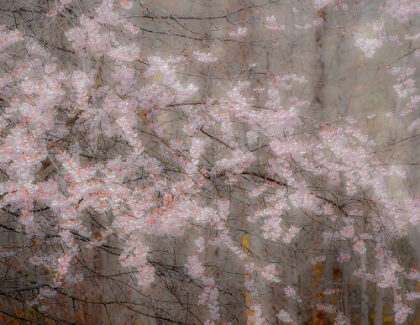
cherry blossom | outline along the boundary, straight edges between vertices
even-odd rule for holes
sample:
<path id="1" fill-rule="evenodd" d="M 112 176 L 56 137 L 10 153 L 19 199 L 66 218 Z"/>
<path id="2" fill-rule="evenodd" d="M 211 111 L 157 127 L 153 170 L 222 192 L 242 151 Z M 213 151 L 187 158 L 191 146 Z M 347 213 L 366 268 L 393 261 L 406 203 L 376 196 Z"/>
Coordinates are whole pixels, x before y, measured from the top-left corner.
<path id="1" fill-rule="evenodd" d="M 360 32 L 356 32 L 354 35 L 355 41 L 355 45 L 361 49 L 367 58 L 372 58 L 375 53 L 378 49 L 382 48 L 385 43 L 385 39 L 383 38 L 364 38 Z"/>
<path id="2" fill-rule="evenodd" d="M 406 170 L 382 157 L 372 136 L 359 130 L 363 118 L 373 119 L 378 113 L 341 116 L 332 122 L 318 121 L 308 112 L 312 104 L 306 97 L 309 76 L 303 72 L 275 72 L 261 70 L 260 64 L 245 62 L 241 67 L 248 75 L 238 77 L 224 71 L 211 76 L 211 69 L 224 70 L 226 59 L 197 44 L 187 50 L 165 54 L 152 51 L 150 44 L 137 42 L 140 29 L 125 12 L 134 8 L 133 2 L 105 0 L 80 14 L 63 32 L 68 42 L 68 68 L 44 42 L 15 29 L 0 25 L 0 55 L 7 63 L 0 76 L 1 101 L 7 102 L 1 111 L 0 168 L 6 179 L 0 184 L 1 208 L 15 219 L 23 243 L 21 248 L 0 249 L 0 259 L 15 258 L 32 241 L 41 246 L 33 256 L 27 257 L 28 265 L 41 273 L 45 281 L 27 303 L 45 311 L 51 307 L 45 304 L 70 284 L 76 286 L 87 281 L 77 268 L 85 250 L 110 251 L 133 278 L 143 294 L 165 279 L 162 269 L 176 271 L 186 286 L 194 286 L 194 306 L 205 306 L 208 325 L 224 321 L 221 302 L 229 292 L 221 288 L 223 280 L 213 274 L 217 268 L 203 256 L 212 249 L 225 252 L 240 271 L 234 270 L 239 289 L 247 292 L 248 324 L 268 324 L 262 303 L 268 287 L 283 282 L 285 296 L 300 302 L 305 298 L 287 276 L 283 280 L 281 267 L 251 245 L 261 242 L 280 258 L 277 248 L 287 249 L 306 257 L 299 273 L 326 267 L 326 261 L 346 263 L 354 277 L 402 296 L 393 306 L 396 324 L 402 324 L 412 312 L 409 302 L 419 298 L 419 293 L 406 291 L 404 281 L 420 281 L 419 272 L 402 263 L 390 247 L 407 233 L 407 229 L 420 223 L 419 198 L 392 198 L 387 181 L 391 176 L 401 181 L 407 180 Z M 415 115 L 420 101 L 413 67 L 400 67 L 396 62 L 387 69 L 396 96 L 403 104 L 393 116 L 409 119 L 408 132 L 414 131 L 420 124 Z M 369 60 L 389 40 L 398 47 L 417 40 L 419 35 L 387 35 L 387 21 L 375 20 L 353 29 L 355 44 Z M 178 256 L 181 266 L 159 264 L 168 250 L 155 251 L 151 239 L 188 241 L 190 245 Z M 387 0 L 381 9 L 402 24 L 420 12 L 420 5 L 414 2 Z M 285 38 L 288 31 L 275 17 L 260 11 L 257 25 Z M 231 44 L 244 44 L 250 29 L 243 21 L 223 32 Z M 297 35 L 310 29 L 331 28 L 319 14 L 295 25 Z M 349 323 L 338 306 L 316 299 L 315 308 L 335 315 L 335 325 Z M 76 4 L 70 0 L 60 0 L 45 16 L 50 23 Z M 345 1 L 314 0 L 310 8 L 320 11 L 331 5 L 347 10 Z M 280 310 L 277 316 L 281 322 L 294 323 L 288 311 Z M 372 257 L 378 265 L 361 266 L 353 272 L 354 263 L 365 262 Z M 206 67 L 205 87 L 194 79 L 201 74 L 201 67 Z M 95 231 L 93 214 L 107 220 Z M 323 286 L 318 292 L 331 296 L 339 291 Z M 299 21 L 302 9 L 293 8 L 294 18 Z M 261 86 L 250 75 L 266 78 Z M 47 167 L 53 170 L 49 176 L 42 175 Z M 114 240 L 118 243 L 117 248 L 107 245 Z M 190 80 L 191 68 L 196 74 Z M 17 56 L 14 47 L 23 53 Z"/>
<path id="3" fill-rule="evenodd" d="M 298 296 L 296 292 L 292 287 L 289 286 L 284 289 L 286 296 L 293 299 L 299 301 L 297 302 L 302 302 L 302 298 L 301 300 L 299 296 Z"/>
<path id="4" fill-rule="evenodd" d="M 274 30 L 281 31 L 285 30 L 286 27 L 283 25 L 279 26 L 276 21 L 276 17 L 274 16 L 270 16 L 266 17 L 266 23 L 265 27 L 269 30 Z"/>
<path id="5" fill-rule="evenodd" d="M 403 324 L 404 322 L 407 318 L 412 312 L 412 309 L 402 303 L 396 303 L 394 306 L 395 317 L 394 317 L 396 325 L 397 324 Z"/>
<path id="6" fill-rule="evenodd" d="M 341 311 L 336 317 L 334 323 L 334 325 L 347 325 L 349 323 L 347 319 L 343 313 Z"/>
<path id="7" fill-rule="evenodd" d="M 235 37 L 245 37 L 247 35 L 248 29 L 245 27 L 238 27 L 238 29 L 234 31 L 230 31 L 229 34 L 230 36 Z"/>
<path id="8" fill-rule="evenodd" d="M 193 54 L 194 58 L 199 61 L 201 61 L 207 63 L 212 63 L 217 61 L 217 57 L 215 57 L 213 53 L 207 53 L 196 51 L 194 51 Z"/>
<path id="9" fill-rule="evenodd" d="M 278 317 L 280 321 L 287 323 L 292 323 L 293 321 L 290 316 L 285 310 L 282 310 L 277 314 L 277 318 Z"/>

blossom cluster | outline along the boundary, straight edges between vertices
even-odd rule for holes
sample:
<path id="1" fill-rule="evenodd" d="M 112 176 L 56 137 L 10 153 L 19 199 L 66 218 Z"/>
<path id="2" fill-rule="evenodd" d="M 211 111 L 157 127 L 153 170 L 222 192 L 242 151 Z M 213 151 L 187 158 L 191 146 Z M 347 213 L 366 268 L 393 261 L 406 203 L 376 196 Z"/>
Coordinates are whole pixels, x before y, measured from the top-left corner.
<path id="1" fill-rule="evenodd" d="M 196 51 L 194 51 L 193 54 L 193 56 L 196 60 L 207 63 L 213 63 L 217 61 L 217 57 L 212 53 L 208 53 Z"/>
<path id="2" fill-rule="evenodd" d="M 247 35 L 248 31 L 249 30 L 245 27 L 238 27 L 238 29 L 234 31 L 230 31 L 229 34 L 230 36 L 235 37 L 245 37 Z"/>
<path id="3" fill-rule="evenodd" d="M 218 300 L 219 293 L 217 288 L 215 287 L 215 283 L 213 277 L 206 277 L 204 274 L 205 269 L 197 255 L 193 255 L 188 257 L 188 261 L 185 265 L 188 271 L 188 274 L 193 278 L 202 281 L 205 287 L 202 293 L 200 294 L 198 303 L 199 305 L 207 303 L 208 308 L 209 308 L 212 320 L 217 320 L 220 316 L 218 312 L 219 311 Z"/>

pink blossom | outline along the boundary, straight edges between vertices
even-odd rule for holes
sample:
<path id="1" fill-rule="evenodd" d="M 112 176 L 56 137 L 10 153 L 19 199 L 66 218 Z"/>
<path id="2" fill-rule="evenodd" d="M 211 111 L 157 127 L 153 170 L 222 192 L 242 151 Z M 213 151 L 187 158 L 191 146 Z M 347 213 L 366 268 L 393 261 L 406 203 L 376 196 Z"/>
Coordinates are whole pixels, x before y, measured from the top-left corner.
<path id="1" fill-rule="evenodd" d="M 101 24 L 108 24 L 114 26 L 118 25 L 119 15 L 117 12 L 113 11 L 114 1 L 112 0 L 102 0 L 102 4 L 96 8 L 96 12 L 95 21 Z"/>
<path id="2" fill-rule="evenodd" d="M 66 6 L 70 4 L 73 0 L 60 0 L 60 1 L 56 6 L 56 7 L 50 10 L 47 14 L 47 16 L 52 17 L 56 15 L 58 13 L 62 11 L 65 7 Z"/>
<path id="3" fill-rule="evenodd" d="M 409 271 L 411 272 L 404 275 L 409 279 L 413 280 L 420 281 L 420 272 L 414 269 L 412 269 Z"/>
<path id="4" fill-rule="evenodd" d="M 287 323 L 293 323 L 293 321 L 288 313 L 284 310 L 280 310 L 278 314 L 276 315 L 279 319 L 281 321 Z"/>
<path id="5" fill-rule="evenodd" d="M 29 53 L 34 54 L 32 55 L 37 55 L 41 57 L 46 58 L 50 57 L 50 56 L 47 50 L 40 45 L 39 43 L 32 39 L 28 39 L 26 43 L 26 47 Z"/>
<path id="6" fill-rule="evenodd" d="M 1 30 L 0 31 L 0 51 L 2 51 L 6 48 L 13 44 L 22 40 L 23 40 L 23 35 L 20 31 L 16 30 L 14 30 L 8 33 L 6 33 Z M 4 28 L 4 25 L 0 25 L 0 27 Z"/>
<path id="7" fill-rule="evenodd" d="M 217 57 L 212 53 L 206 53 L 197 51 L 193 51 L 193 56 L 196 60 L 207 63 L 213 63 L 217 61 Z"/>
<path id="8" fill-rule="evenodd" d="M 245 27 L 237 27 L 239 28 L 235 31 L 230 31 L 229 34 L 231 37 L 245 37 L 247 35 L 248 29 Z"/>
<path id="9" fill-rule="evenodd" d="M 327 215 L 332 215 L 334 211 L 331 205 L 327 203 L 324 207 L 324 213 Z"/>
<path id="10" fill-rule="evenodd" d="M 130 10 L 133 6 L 133 3 L 131 1 L 125 0 L 121 0 L 120 2 L 122 7 L 126 10 Z"/>
<path id="11" fill-rule="evenodd" d="M 282 31 L 286 29 L 284 25 L 279 26 L 276 21 L 276 20 L 275 16 L 268 16 L 264 19 L 266 19 L 266 23 L 265 27 L 269 30 L 273 30 Z"/>
<path id="12" fill-rule="evenodd" d="M 402 303 L 395 303 L 393 308 L 395 313 L 394 319 L 396 324 L 403 324 L 409 315 L 409 314 L 413 313 L 412 309 L 410 308 L 406 305 Z"/>
<path id="13" fill-rule="evenodd" d="M 261 305 L 255 303 L 250 306 L 250 308 L 253 312 L 251 315 L 251 312 L 248 316 L 247 323 L 249 325 L 253 324 L 256 325 L 263 325 L 268 324 L 262 316 Z"/>
<path id="14" fill-rule="evenodd" d="M 364 255 L 366 252 L 366 248 L 363 240 L 358 240 L 358 241 L 354 243 L 353 248 L 354 250 L 362 255 Z"/>
<path id="15" fill-rule="evenodd" d="M 223 170 L 231 170 L 235 172 L 241 173 L 245 168 L 254 162 L 255 158 L 255 157 L 252 153 L 248 152 L 243 152 L 240 150 L 235 150 L 232 154 L 232 158 L 225 158 L 221 159 L 216 162 L 216 166 L 218 171 Z"/>
<path id="16" fill-rule="evenodd" d="M 198 248 L 198 252 L 202 252 L 204 248 L 204 239 L 201 237 L 199 237 L 199 238 L 194 241 L 194 242 Z"/>
<path id="17" fill-rule="evenodd" d="M 349 261 L 351 257 L 350 254 L 349 254 L 345 252 L 340 252 L 338 257 L 337 258 L 338 261 L 342 263 L 344 262 L 348 262 Z"/>
<path id="18" fill-rule="evenodd" d="M 199 279 L 203 276 L 204 272 L 204 267 L 203 267 L 201 262 L 196 255 L 193 255 L 188 257 L 188 263 L 184 265 L 187 268 L 188 272 L 189 275 L 194 278 Z"/>
<path id="19" fill-rule="evenodd" d="M 292 287 L 288 286 L 289 287 L 285 287 L 284 289 L 286 296 L 293 299 L 299 301 L 297 302 L 302 302 L 302 299 L 298 296 L 296 292 Z"/>
<path id="20" fill-rule="evenodd" d="M 353 124 L 357 123 L 357 119 L 353 118 L 355 117 L 349 116 L 347 118 L 346 116 L 346 120 L 349 124 Z"/>
<path id="21" fill-rule="evenodd" d="M 367 58 L 372 58 L 375 53 L 378 49 L 382 48 L 385 42 L 385 39 L 379 39 L 371 38 L 367 39 L 362 36 L 359 32 L 354 33 L 355 42 L 356 40 L 355 45 L 361 49 Z"/>
<path id="22" fill-rule="evenodd" d="M 385 10 L 390 16 L 396 19 L 401 23 L 406 23 L 408 20 L 410 14 L 416 14 L 420 13 L 420 5 L 416 2 L 412 2 L 408 0 L 388 0 L 386 3 Z"/>
<path id="23" fill-rule="evenodd" d="M 336 292 L 338 291 L 335 289 L 327 289 L 322 292 L 326 295 L 330 295 L 335 293 Z"/>
<path id="24" fill-rule="evenodd" d="M 406 296 L 406 299 L 410 301 L 418 299 L 420 299 L 420 293 L 418 292 L 408 292 L 410 293 L 406 293 L 405 298 Z"/>
<path id="25" fill-rule="evenodd" d="M 273 282 L 280 282 L 280 280 L 278 277 L 278 273 L 276 269 L 274 264 L 269 264 L 262 268 L 262 276 L 267 280 Z"/>
<path id="26" fill-rule="evenodd" d="M 323 310 L 328 313 L 331 314 L 335 312 L 336 311 L 336 307 L 333 305 L 325 303 L 319 303 L 315 305 L 318 310 Z"/>
<path id="27" fill-rule="evenodd" d="M 340 312 L 335 318 L 334 325 L 345 325 L 349 324 L 349 322 L 347 318 L 345 317 L 344 313 Z"/>
<path id="28" fill-rule="evenodd" d="M 140 27 L 134 24 L 128 20 L 123 18 L 119 20 L 119 23 L 121 27 L 122 28 L 127 32 L 132 35 L 136 35 L 139 33 L 140 29 Z"/>
<path id="29" fill-rule="evenodd" d="M 206 146 L 206 142 L 204 140 L 197 138 L 193 138 L 190 149 L 190 155 L 194 164 L 198 164 L 200 156 L 204 151 Z"/>
<path id="30" fill-rule="evenodd" d="M 288 244 L 292 242 L 292 241 L 296 236 L 300 229 L 301 228 L 299 228 L 295 226 L 291 226 L 293 227 L 290 227 L 283 240 L 284 242 Z"/>
<path id="31" fill-rule="evenodd" d="M 344 238 L 353 238 L 354 234 L 354 229 L 353 225 L 351 225 L 344 227 L 340 232 L 341 236 Z"/>
<path id="32" fill-rule="evenodd" d="M 411 132 L 417 128 L 420 124 L 420 119 L 415 119 L 410 125 L 407 129 L 407 132 Z"/>
<path id="33" fill-rule="evenodd" d="M 63 255 L 62 257 L 58 259 L 58 272 L 60 275 L 64 275 L 68 272 L 68 268 L 70 264 L 70 259 L 68 255 Z"/>
<path id="34" fill-rule="evenodd" d="M 370 28 L 371 28 L 376 32 L 378 32 L 382 30 L 384 25 L 384 23 L 385 22 L 381 21 L 375 20 L 377 21 L 373 21 L 367 24 Z"/>
<path id="35" fill-rule="evenodd" d="M 127 46 L 120 46 L 116 48 L 113 48 L 109 51 L 106 54 L 116 61 L 127 62 L 131 62 L 137 59 L 140 53 L 140 49 L 137 45 L 133 44 L 131 44 Z"/>
<path id="36" fill-rule="evenodd" d="M 325 255 L 320 255 L 310 259 L 310 263 L 313 265 L 316 265 L 317 263 L 321 263 L 325 261 L 326 257 Z"/>
<path id="37" fill-rule="evenodd" d="M 391 35 L 388 37 L 391 42 L 394 43 L 397 48 L 398 48 L 402 47 L 403 43 L 399 41 L 399 39 L 398 35 L 395 35 L 391 36 Z"/>
<path id="38" fill-rule="evenodd" d="M 155 280 L 154 276 L 154 272 L 155 272 L 154 268 L 146 264 L 143 265 L 137 269 L 138 271 L 137 275 L 136 276 L 138 280 L 138 285 L 146 288 L 150 286 L 154 281 Z"/>

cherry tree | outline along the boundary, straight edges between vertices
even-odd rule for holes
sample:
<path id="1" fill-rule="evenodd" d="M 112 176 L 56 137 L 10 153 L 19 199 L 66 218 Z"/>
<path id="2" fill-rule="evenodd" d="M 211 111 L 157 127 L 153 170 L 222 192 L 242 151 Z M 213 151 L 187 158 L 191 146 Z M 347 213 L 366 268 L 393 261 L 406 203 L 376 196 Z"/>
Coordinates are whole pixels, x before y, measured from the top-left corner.
<path id="1" fill-rule="evenodd" d="M 234 9 L 202 2 L 198 12 L 176 15 L 177 8 L 138 1 L 104 1 L 64 0 L 59 1 L 2 3 L 5 24 L 0 26 L 0 55 L 2 60 L 0 80 L 1 111 L 0 168 L 4 180 L 0 183 L 1 213 L 1 319 L 43 324 L 144 323 L 212 324 L 329 323 L 333 324 L 368 323 L 368 305 L 381 299 L 390 304 L 395 324 L 402 324 L 417 311 L 419 272 L 398 251 L 398 245 L 420 220 L 416 195 L 393 196 L 390 190 L 390 180 L 407 181 L 405 166 L 392 162 L 384 151 L 415 138 L 420 119 L 415 117 L 420 98 L 415 79 L 415 62 L 403 60 L 417 56 L 420 48 L 415 45 L 420 33 L 413 22 L 420 12 L 420 3 L 409 0 L 373 2 L 335 0 L 251 2 L 240 4 Z M 349 39 L 356 53 L 369 63 L 382 51 L 403 50 L 395 59 L 377 60 L 375 74 L 384 73 L 394 86 L 389 96 L 399 103 L 393 111 L 381 112 L 376 106 L 361 114 L 344 114 L 330 120 L 325 107 L 325 93 L 319 88 L 326 82 L 323 63 L 314 63 L 315 75 L 283 64 L 289 59 L 322 51 L 331 39 Z M 364 126 L 378 114 L 409 122 L 402 137 L 383 146 Z M 349 303 L 348 281 L 361 284 L 362 318 L 353 315 Z M 263 66 L 259 56 L 280 46 L 288 58 Z M 261 50 L 253 61 L 226 58 L 231 47 L 244 55 L 246 47 Z M 313 35 L 308 47 L 301 46 L 308 35 Z M 266 39 L 250 38 L 258 30 Z M 382 323 L 382 313 L 377 312 L 375 322 Z M 357 17 L 339 22 L 352 14 Z M 369 287 L 375 294 L 367 297 Z"/>

